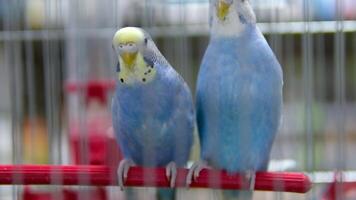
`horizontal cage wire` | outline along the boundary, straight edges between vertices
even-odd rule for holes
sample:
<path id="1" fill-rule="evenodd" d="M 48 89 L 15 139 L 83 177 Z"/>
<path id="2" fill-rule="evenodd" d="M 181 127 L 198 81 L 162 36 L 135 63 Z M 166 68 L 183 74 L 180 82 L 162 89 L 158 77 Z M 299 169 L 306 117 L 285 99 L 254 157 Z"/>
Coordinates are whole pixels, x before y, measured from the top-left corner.
<path id="1" fill-rule="evenodd" d="M 77 199 L 227 199 L 226 194 L 237 199 L 243 195 L 253 195 L 242 199 L 321 199 L 325 200 L 344 199 L 356 199 L 356 123 L 356 2 L 351 0 L 97 0 L 0 0 L 0 151 L 0 199 L 62 200 Z M 228 169 L 248 144 L 238 144 L 231 153 L 233 159 L 227 161 L 228 167 L 218 167 L 224 163 L 206 159 L 207 166 L 187 185 L 189 169 L 207 156 L 203 148 L 202 123 L 199 119 L 202 108 L 197 90 L 201 87 L 198 83 L 203 67 L 212 63 L 218 63 L 218 59 L 206 61 L 204 55 L 216 56 L 227 62 L 210 70 L 211 78 L 223 71 L 219 79 L 212 78 L 207 83 L 211 96 L 203 100 L 218 99 L 225 108 L 229 102 L 228 89 L 235 86 L 220 85 L 219 91 L 214 91 L 212 84 L 230 80 L 242 91 L 240 80 L 226 70 L 231 65 L 239 66 L 239 61 L 233 64 L 228 63 L 229 55 L 242 50 L 233 59 L 253 58 L 251 63 L 260 63 L 264 54 L 248 51 L 247 47 L 234 46 L 237 49 L 220 48 L 213 53 L 207 51 L 216 35 L 228 35 L 232 30 L 234 37 L 240 37 L 239 27 L 246 27 L 253 19 L 248 4 L 256 17 L 256 27 L 260 30 L 281 66 L 283 73 L 283 98 L 280 121 L 270 154 L 263 170 L 258 170 L 250 176 L 244 171 L 232 172 Z M 187 162 L 168 172 L 166 165 L 152 164 L 171 151 L 177 156 L 185 149 L 177 136 L 173 136 L 174 144 L 161 142 L 159 153 L 151 153 L 150 148 L 155 137 L 146 135 L 150 127 L 159 127 L 153 134 L 178 132 L 185 129 L 183 119 L 168 123 L 152 120 L 157 113 L 151 112 L 158 103 L 165 110 L 164 117 L 171 110 L 187 111 L 189 102 L 177 109 L 173 103 L 166 104 L 165 99 L 153 97 L 160 92 L 151 88 L 165 63 L 160 56 L 152 58 L 143 53 L 143 60 L 136 57 L 134 68 L 141 85 L 147 86 L 147 91 L 139 90 L 126 106 L 121 107 L 130 113 L 139 112 L 145 119 L 117 118 L 117 113 L 122 111 L 112 106 L 116 101 L 124 105 L 126 92 L 131 92 L 121 85 L 130 85 L 130 76 L 125 74 L 129 68 L 129 54 L 122 53 L 130 42 L 136 45 L 132 31 L 128 41 L 121 50 L 116 42 L 116 32 L 123 27 L 140 27 L 145 30 L 166 60 L 188 85 L 193 97 L 192 106 L 198 114 L 192 121 L 196 126 L 192 132 L 192 145 Z M 124 188 L 120 188 L 119 167 L 128 156 L 128 151 L 139 152 L 142 159 L 129 168 L 123 182 Z M 246 133 L 251 133 L 257 129 L 248 119 L 219 128 L 219 133 L 238 127 Z M 136 149 L 135 141 L 118 136 L 118 130 L 132 135 L 139 128 L 143 138 L 142 149 Z M 230 112 L 224 113 L 219 111 L 215 121 L 208 122 L 211 128 L 229 118 L 236 120 L 233 104 Z M 173 102 L 181 101 L 179 94 L 170 85 L 164 97 Z M 220 159 L 226 155 L 217 155 L 229 147 L 221 145 L 209 147 Z M 258 159 L 258 155 L 239 161 L 239 167 Z M 277 99 L 268 99 L 268 85 L 259 92 L 270 103 Z M 243 111 L 257 105 L 247 96 L 248 103 L 241 106 Z M 273 79 L 268 70 L 263 73 L 263 80 Z M 163 90 L 170 84 L 162 81 L 158 87 Z M 233 139 L 222 136 L 215 141 L 228 141 Z M 151 48 L 145 34 L 144 48 Z M 231 27 L 227 26 L 230 19 L 237 21 Z M 140 63 L 144 63 L 148 71 L 143 72 Z M 208 111 L 217 110 L 211 102 Z M 114 125 L 119 121 L 123 122 L 119 129 Z M 176 177 L 172 189 L 171 180 L 175 173 Z M 252 144 L 246 155 L 255 150 Z M 133 104 L 139 101 L 146 105 Z M 268 145 L 266 140 L 259 145 Z M 238 44 L 248 44 L 247 40 Z M 262 115 L 263 110 L 254 115 Z M 122 131 L 121 126 L 129 128 Z"/>

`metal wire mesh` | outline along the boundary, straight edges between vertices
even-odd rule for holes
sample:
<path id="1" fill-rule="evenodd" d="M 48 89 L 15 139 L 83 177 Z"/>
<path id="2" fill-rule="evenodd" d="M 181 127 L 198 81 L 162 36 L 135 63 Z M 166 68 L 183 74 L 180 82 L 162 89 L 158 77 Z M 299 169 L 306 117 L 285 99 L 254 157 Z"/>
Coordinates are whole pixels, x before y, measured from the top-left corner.
<path id="1" fill-rule="evenodd" d="M 88 153 L 92 147 L 90 136 L 92 128 L 89 124 L 99 121 L 95 126 L 99 126 L 104 135 L 111 125 L 110 108 L 110 99 L 113 91 L 108 86 L 104 95 L 89 95 L 86 87 L 79 87 L 71 92 L 67 83 L 81 83 L 112 80 L 116 79 L 115 68 L 117 60 L 111 46 L 112 36 L 118 28 L 126 26 L 140 26 L 148 31 L 165 57 L 187 82 L 194 94 L 199 66 L 209 40 L 208 9 L 209 0 L 104 0 L 100 1 L 90 0 L 0 0 L 0 95 L 0 164 L 93 164 L 93 155 Z M 356 117 L 356 3 L 352 0 L 302 0 L 250 0 L 257 15 L 258 26 L 264 34 L 282 66 L 284 73 L 284 95 L 283 118 L 280 130 L 274 143 L 269 170 L 276 171 L 298 171 L 307 172 L 315 184 L 311 192 L 304 194 L 275 193 L 257 192 L 253 199 L 319 199 L 327 193 L 327 188 L 336 181 L 338 199 L 353 199 L 352 195 L 340 186 L 343 181 L 356 181 L 355 176 L 356 162 L 354 158 L 356 129 L 355 123 Z M 25 186 L 0 187 L 0 199 L 21 199 L 26 191 Z M 214 195 L 204 190 L 193 190 L 180 192 L 176 198 L 187 199 L 213 199 Z M 51 191 L 51 197 L 55 199 L 64 199 L 61 187 L 50 186 L 30 189 L 42 192 Z M 115 186 L 103 189 L 108 193 L 107 199 L 126 198 L 130 197 L 130 192 L 122 193 Z M 154 189 L 139 189 L 138 198 L 155 198 Z M 78 198 L 83 199 L 88 198 L 90 188 L 81 186 L 74 188 L 81 192 Z M 195 144 L 192 150 L 191 162 L 199 159 L 199 145 Z M 53 177 L 53 184 L 60 181 L 60 177 Z M 74 141 L 73 131 L 77 134 L 78 139 Z M 345 172 L 340 178 L 336 172 Z M 87 181 L 85 176 L 81 178 L 83 182 Z M 90 101 L 88 96 L 94 96 Z"/>

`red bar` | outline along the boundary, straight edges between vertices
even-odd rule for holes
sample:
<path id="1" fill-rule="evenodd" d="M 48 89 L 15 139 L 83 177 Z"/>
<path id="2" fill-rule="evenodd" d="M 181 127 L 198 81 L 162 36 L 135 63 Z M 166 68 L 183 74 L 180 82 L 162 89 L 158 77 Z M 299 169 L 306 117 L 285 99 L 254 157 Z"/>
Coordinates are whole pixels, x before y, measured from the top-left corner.
<path id="1" fill-rule="evenodd" d="M 36 185 L 45 185 L 49 184 L 60 185 L 89 185 L 98 186 L 117 185 L 116 169 L 112 169 L 106 166 L 82 165 L 65 165 L 67 166 L 55 165 L 0 165 L 0 185 L 9 184 L 14 184 L 25 185 L 29 184 Z M 311 189 L 312 184 L 309 178 L 304 173 L 286 172 L 257 172 L 256 177 L 255 190 L 292 192 L 299 193 L 305 193 Z M 241 175 L 228 175 L 227 173 L 215 170 L 211 170 L 203 169 L 198 179 L 191 184 L 191 188 L 210 188 L 233 189 L 242 189 Z M 129 171 L 128 177 L 125 183 L 126 186 L 146 186 L 169 187 L 169 183 L 166 177 L 164 168 L 153 168 L 131 167 Z M 176 183 L 176 187 L 185 187 L 185 180 L 188 170 L 179 168 Z"/>

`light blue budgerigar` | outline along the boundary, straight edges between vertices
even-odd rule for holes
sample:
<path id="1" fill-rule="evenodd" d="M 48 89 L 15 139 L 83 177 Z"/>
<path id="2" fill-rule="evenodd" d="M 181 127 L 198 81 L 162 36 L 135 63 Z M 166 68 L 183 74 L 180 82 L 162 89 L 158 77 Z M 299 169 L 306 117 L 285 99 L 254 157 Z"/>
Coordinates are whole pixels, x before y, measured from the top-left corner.
<path id="1" fill-rule="evenodd" d="M 274 54 L 256 24 L 255 16 L 248 0 L 210 0 L 210 15 L 211 35 L 209 44 L 202 61 L 198 77 L 196 99 L 197 119 L 201 148 L 201 161 L 193 165 L 187 177 L 187 185 L 191 183 L 192 179 L 197 177 L 202 168 L 209 166 L 215 168 L 225 170 L 230 173 L 242 173 L 246 175 L 250 187 L 254 187 L 254 175 L 256 171 L 262 171 L 267 169 L 271 147 L 279 126 L 281 113 L 283 80 L 281 67 Z"/>
<path id="2" fill-rule="evenodd" d="M 170 187 L 174 186 L 176 174 L 176 167 L 183 166 L 186 164 L 190 152 L 195 121 L 194 107 L 191 93 L 188 86 L 180 75 L 176 72 L 162 55 L 147 32 L 140 28 L 134 27 L 125 27 L 116 32 L 113 39 L 113 48 L 114 48 L 119 60 L 117 67 L 117 79 L 116 88 L 112 103 L 112 116 L 114 132 L 124 156 L 118 167 L 118 182 L 122 189 L 130 166 L 135 165 L 150 167 L 166 167 L 166 173 L 167 177 L 170 181 Z"/>

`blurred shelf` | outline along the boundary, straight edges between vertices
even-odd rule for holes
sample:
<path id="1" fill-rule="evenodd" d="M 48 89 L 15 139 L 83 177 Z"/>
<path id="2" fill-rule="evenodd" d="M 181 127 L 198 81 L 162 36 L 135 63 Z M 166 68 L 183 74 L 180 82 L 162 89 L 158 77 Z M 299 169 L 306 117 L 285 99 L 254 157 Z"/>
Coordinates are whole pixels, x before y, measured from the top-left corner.
<path id="1" fill-rule="evenodd" d="M 0 31 L 0 41 L 10 41 L 33 40 L 48 40 L 71 39 L 80 38 L 78 39 L 92 38 L 111 39 L 116 31 L 118 29 L 112 28 L 88 28 L 86 29 L 75 29 L 65 30 L 61 29 L 41 30 L 6 31 Z M 312 33 L 325 33 L 348 32 L 356 32 L 356 21 L 313 21 L 309 22 L 282 22 L 258 23 L 258 26 L 264 34 L 302 34 L 307 32 Z M 208 36 L 209 32 L 209 28 L 207 24 L 191 24 L 189 25 L 177 25 L 155 26 L 147 28 L 147 31 L 150 32 L 153 37 L 163 37 L 186 36 Z"/>
<path id="2" fill-rule="evenodd" d="M 313 21 L 309 22 L 284 22 L 262 23 L 258 23 L 257 25 L 264 34 L 300 34 L 308 32 L 311 33 L 326 33 L 347 32 L 356 32 L 356 21 L 342 21 L 344 22 L 336 21 Z M 183 35 L 194 36 L 209 35 L 209 29 L 208 25 L 189 25 L 185 26 L 165 27 L 152 27 L 148 30 L 152 35 L 157 36 L 170 36 Z"/>

